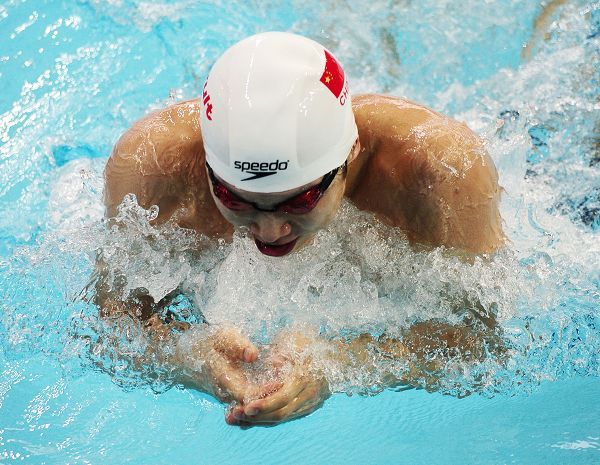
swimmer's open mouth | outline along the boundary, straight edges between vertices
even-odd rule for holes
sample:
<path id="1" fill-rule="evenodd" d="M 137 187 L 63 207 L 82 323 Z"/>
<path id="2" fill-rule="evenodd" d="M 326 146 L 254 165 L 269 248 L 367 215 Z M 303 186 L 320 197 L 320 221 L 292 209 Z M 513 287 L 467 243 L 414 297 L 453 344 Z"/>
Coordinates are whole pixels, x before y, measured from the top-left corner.
<path id="1" fill-rule="evenodd" d="M 260 252 L 266 255 L 276 257 L 284 256 L 292 251 L 298 239 L 297 238 L 285 244 L 277 245 L 265 243 L 255 238 L 256 245 Z"/>

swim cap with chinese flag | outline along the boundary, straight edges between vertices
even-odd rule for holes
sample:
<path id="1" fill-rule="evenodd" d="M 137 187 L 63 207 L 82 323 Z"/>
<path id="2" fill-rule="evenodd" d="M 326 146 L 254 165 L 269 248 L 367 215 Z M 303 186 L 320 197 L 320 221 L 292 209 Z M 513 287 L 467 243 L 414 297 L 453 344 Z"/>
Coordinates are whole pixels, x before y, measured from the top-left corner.
<path id="1" fill-rule="evenodd" d="M 345 162 L 358 135 L 344 71 L 332 53 L 316 42 L 298 35 L 271 31 L 244 39 L 225 51 L 212 67 L 203 89 L 201 119 L 202 135 L 207 161 L 217 176 L 227 183 L 244 190 L 255 192 L 281 192 L 299 187 L 316 180 Z"/>
<path id="2" fill-rule="evenodd" d="M 345 80 L 344 71 L 332 55 L 327 50 L 323 50 L 326 58 L 325 69 L 320 80 L 333 94 L 337 98 L 339 97 L 343 89 Z"/>

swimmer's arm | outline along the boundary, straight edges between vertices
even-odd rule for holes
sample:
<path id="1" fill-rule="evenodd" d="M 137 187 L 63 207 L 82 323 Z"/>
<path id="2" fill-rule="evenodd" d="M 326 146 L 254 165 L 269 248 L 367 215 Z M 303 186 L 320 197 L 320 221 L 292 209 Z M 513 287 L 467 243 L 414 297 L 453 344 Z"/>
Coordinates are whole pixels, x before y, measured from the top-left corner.
<path id="1" fill-rule="evenodd" d="M 210 196 L 203 168 L 204 155 L 198 117 L 198 102 L 190 101 L 180 103 L 148 115 L 136 123 L 118 140 L 106 165 L 104 198 L 107 218 L 118 225 L 118 208 L 127 194 L 134 194 L 138 204 L 147 209 L 154 205 L 159 207 L 158 217 L 152 221 L 153 226 L 173 219 L 181 227 L 186 227 L 211 236 L 221 236 L 231 228 L 220 215 Z M 255 361 L 256 348 L 237 331 L 230 329 L 204 331 L 202 327 L 163 322 L 158 315 L 162 302 L 155 303 L 147 293 L 135 291 L 125 298 L 120 295 L 120 290 L 113 288 L 118 279 L 107 279 L 108 269 L 100 258 L 97 262 L 95 300 L 104 319 L 115 325 L 115 329 L 132 319 L 139 324 L 148 343 L 146 353 L 137 355 L 133 363 L 143 368 L 158 365 L 170 365 L 178 374 L 177 382 L 210 393 L 223 400 L 240 399 L 248 385 L 240 370 L 239 363 Z"/>
<path id="2" fill-rule="evenodd" d="M 167 367 L 175 376 L 174 383 L 208 393 L 225 402 L 235 401 L 242 402 L 247 394 L 257 392 L 257 387 L 250 384 L 241 369 L 241 364 L 255 362 L 258 355 L 256 347 L 235 328 L 212 329 L 203 324 L 192 325 L 179 322 L 166 322 L 159 318 L 158 313 L 161 302 L 156 304 L 150 296 L 142 292 L 133 292 L 126 300 L 122 300 L 115 291 L 108 288 L 104 267 L 99 259 L 99 275 L 96 281 L 95 303 L 99 306 L 101 315 L 105 322 L 114 328 L 114 336 L 104 343 L 113 344 L 119 353 L 119 338 L 123 337 L 124 329 L 131 327 L 132 321 L 140 330 L 147 348 L 142 352 L 133 354 L 129 351 L 120 355 L 140 371 L 152 376 L 152 371 L 160 367 Z M 274 389 L 270 386 L 264 389 Z"/>
<path id="3" fill-rule="evenodd" d="M 441 380 L 446 374 L 446 365 L 450 361 L 468 364 L 479 363 L 491 356 L 500 360 L 506 350 L 499 336 L 493 331 L 483 333 L 470 327 L 453 325 L 445 323 L 428 321 L 416 324 L 403 333 L 400 339 L 383 335 L 377 338 L 367 334 L 347 343 L 341 343 L 341 350 L 336 353 L 341 354 L 340 362 L 348 366 L 362 365 L 363 369 L 370 370 L 379 377 L 383 386 L 388 387 L 403 385 L 418 387 L 433 391 L 437 389 Z M 371 361 L 383 359 L 398 363 L 389 365 L 394 367 L 393 371 L 379 371 Z"/>
<path id="4" fill-rule="evenodd" d="M 351 341 L 328 341 L 308 332 L 282 332 L 273 346 L 272 360 L 274 364 L 285 365 L 287 375 L 281 386 L 274 393 L 232 407 L 226 417 L 228 423 L 241 425 L 262 424 L 274 424 L 294 419 L 311 413 L 321 406 L 331 394 L 325 373 L 328 368 L 341 372 L 348 371 L 349 375 L 361 373 L 376 381 L 379 387 L 412 386 L 433 390 L 437 389 L 443 376 L 446 362 L 451 359 L 472 363 L 486 358 L 490 352 L 502 353 L 502 345 L 496 346 L 497 340 L 493 337 L 486 342 L 470 328 L 427 322 L 415 325 L 399 339 L 383 336 L 376 338 L 369 334 L 365 334 Z M 381 360 L 386 358 L 394 369 L 380 368 L 387 364 Z"/>

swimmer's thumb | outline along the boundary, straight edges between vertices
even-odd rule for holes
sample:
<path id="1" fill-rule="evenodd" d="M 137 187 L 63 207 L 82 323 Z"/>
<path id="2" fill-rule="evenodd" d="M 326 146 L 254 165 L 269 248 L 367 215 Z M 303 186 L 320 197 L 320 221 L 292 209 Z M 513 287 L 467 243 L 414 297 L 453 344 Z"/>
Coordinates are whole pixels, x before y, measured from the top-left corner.
<path id="1" fill-rule="evenodd" d="M 243 361 L 249 363 L 255 362 L 258 358 L 258 350 L 254 344 L 236 328 L 225 328 L 213 335 L 213 345 L 214 349 L 220 352 L 228 358 L 235 360 Z"/>

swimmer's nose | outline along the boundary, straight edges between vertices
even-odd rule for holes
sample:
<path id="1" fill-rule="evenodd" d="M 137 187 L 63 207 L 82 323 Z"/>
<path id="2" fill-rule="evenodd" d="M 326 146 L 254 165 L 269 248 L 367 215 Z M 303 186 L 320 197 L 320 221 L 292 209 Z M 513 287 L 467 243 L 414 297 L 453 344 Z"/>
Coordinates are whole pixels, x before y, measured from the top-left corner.
<path id="1" fill-rule="evenodd" d="M 266 243 L 274 243 L 279 240 L 290 234 L 292 229 L 290 223 L 285 220 L 273 215 L 262 215 L 251 224 L 250 230 L 254 237 L 259 240 Z"/>

